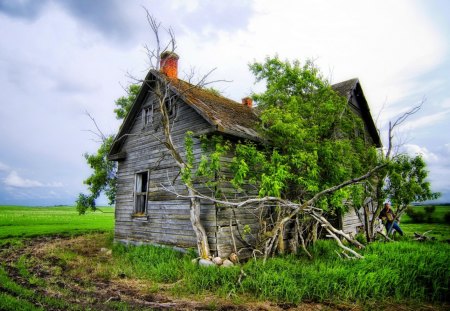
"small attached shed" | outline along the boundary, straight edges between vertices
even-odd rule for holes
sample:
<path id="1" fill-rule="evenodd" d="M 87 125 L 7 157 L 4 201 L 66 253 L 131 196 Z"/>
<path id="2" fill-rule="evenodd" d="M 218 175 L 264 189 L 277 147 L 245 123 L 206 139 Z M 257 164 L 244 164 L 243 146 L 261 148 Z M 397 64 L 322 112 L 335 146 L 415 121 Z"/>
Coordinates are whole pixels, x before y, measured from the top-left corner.
<path id="1" fill-rule="evenodd" d="M 163 143 L 163 135 L 160 122 L 161 116 L 156 106 L 154 89 L 157 81 L 167 83 L 167 91 L 170 97 L 175 100 L 176 105 L 171 105 L 169 113 L 172 126 L 172 137 L 179 151 L 184 155 L 184 139 L 187 131 L 194 132 L 194 155 L 198 161 L 202 152 L 200 140 L 195 137 L 206 134 L 221 134 L 232 140 L 245 139 L 261 141 L 256 126 L 259 120 L 249 98 L 244 98 L 241 104 L 207 90 L 199 88 L 177 78 L 177 55 L 169 52 L 161 62 L 161 71 L 150 70 L 130 111 L 123 123 L 109 153 L 109 159 L 118 162 L 115 225 L 115 241 L 127 243 L 141 243 L 169 245 L 185 248 L 196 247 L 196 238 L 190 220 L 189 199 L 181 199 L 176 195 L 185 191 L 178 168 Z M 259 232 L 259 218 L 251 207 L 235 210 L 207 201 L 201 201 L 201 219 L 206 231 L 212 254 L 225 258 L 232 252 L 234 242 L 239 247 L 244 246 L 240 241 L 231 239 L 239 235 L 239 228 L 245 225 L 253 232 Z M 364 119 L 370 139 L 379 147 L 380 141 L 367 104 L 358 81 L 354 79 L 333 86 L 336 91 L 347 97 L 352 108 Z M 200 182 L 194 187 L 201 193 L 212 196 L 215 192 Z M 222 157 L 221 161 L 230 162 L 232 155 Z M 250 235 L 248 239 L 256 238 Z"/>

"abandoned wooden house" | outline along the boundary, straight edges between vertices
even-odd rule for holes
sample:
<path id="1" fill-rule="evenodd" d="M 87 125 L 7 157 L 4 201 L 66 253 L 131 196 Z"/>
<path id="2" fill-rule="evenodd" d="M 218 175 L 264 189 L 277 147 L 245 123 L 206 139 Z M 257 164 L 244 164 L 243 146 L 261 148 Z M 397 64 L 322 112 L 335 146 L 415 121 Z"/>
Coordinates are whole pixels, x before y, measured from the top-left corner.
<path id="1" fill-rule="evenodd" d="M 172 125 L 172 138 L 183 155 L 185 132 L 191 131 L 196 135 L 209 133 L 223 135 L 230 139 L 248 139 L 256 141 L 260 140 L 256 127 L 258 118 L 253 109 L 251 99 L 246 98 L 240 103 L 192 85 L 177 78 L 177 66 L 178 56 L 173 53 L 166 53 L 160 71 L 150 70 L 132 107 L 117 135 L 109 154 L 109 159 L 118 162 L 116 205 L 115 218 L 115 241 L 127 243 L 145 243 L 177 246 L 185 248 L 196 247 L 196 239 L 189 215 L 189 200 L 178 198 L 175 192 L 182 192 L 184 188 L 179 175 L 179 171 L 162 142 L 163 136 L 158 118 L 162 118 L 155 106 L 154 86 L 156 81 L 171 81 L 168 93 L 176 98 L 176 105 L 172 105 L 169 112 Z M 201 201 L 201 219 L 207 233 L 212 254 L 222 257 L 228 256 L 232 250 L 231 229 L 237 236 L 237 226 L 246 225 L 254 232 L 258 230 L 259 220 L 250 208 L 246 208 L 234 211 L 209 201 Z M 332 86 L 336 91 L 348 98 L 348 102 L 355 112 L 364 120 L 367 132 L 376 146 L 381 146 L 380 140 L 359 82 L 356 78 Z M 344 231 L 355 231 L 357 226 L 362 226 L 362 221 L 353 210 L 342 218 L 341 225 Z M 199 140 L 195 138 L 193 149 L 196 156 L 201 153 Z M 197 185 L 196 189 L 205 194 L 214 195 L 210 189 Z M 225 157 L 222 161 L 231 161 Z"/>

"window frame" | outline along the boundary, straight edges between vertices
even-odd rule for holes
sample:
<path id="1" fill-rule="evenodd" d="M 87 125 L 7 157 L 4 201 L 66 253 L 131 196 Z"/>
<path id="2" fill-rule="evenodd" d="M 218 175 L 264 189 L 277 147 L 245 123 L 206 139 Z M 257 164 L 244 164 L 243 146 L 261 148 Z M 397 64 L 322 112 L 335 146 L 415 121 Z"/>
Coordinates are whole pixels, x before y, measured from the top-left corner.
<path id="1" fill-rule="evenodd" d="M 142 112 L 143 127 L 150 126 L 153 124 L 154 110 L 153 104 L 143 107 Z"/>
<path id="2" fill-rule="evenodd" d="M 149 214 L 147 213 L 148 207 L 148 193 L 150 177 L 150 170 L 144 170 L 142 171 L 138 171 L 135 173 L 135 177 L 133 191 L 134 196 L 133 203 L 133 217 L 145 217 Z M 144 186 L 142 183 L 144 179 L 141 177 L 146 176 L 146 180 L 145 189 L 147 191 L 142 191 Z M 143 207 L 138 199 L 143 197 Z M 141 191 L 138 191 L 138 188 L 141 188 Z"/>

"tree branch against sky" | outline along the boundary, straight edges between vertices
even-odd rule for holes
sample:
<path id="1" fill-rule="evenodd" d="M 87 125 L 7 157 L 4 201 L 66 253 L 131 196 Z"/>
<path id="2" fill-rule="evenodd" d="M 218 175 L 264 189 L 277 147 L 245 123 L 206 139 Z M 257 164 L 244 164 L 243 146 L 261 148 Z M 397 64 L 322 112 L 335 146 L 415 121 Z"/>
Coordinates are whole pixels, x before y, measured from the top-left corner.
<path id="1" fill-rule="evenodd" d="M 8 169 L 0 170 L 0 201 L 4 203 L 25 204 L 70 204 L 84 189 L 81 182 L 90 172 L 81 154 L 86 151 L 93 153 L 97 148 L 90 134 L 81 130 L 92 128 L 84 113 L 89 110 L 106 133 L 113 133 L 120 124 L 111 113 L 114 101 L 124 93 L 118 84 L 129 85 L 124 73 L 128 70 L 139 76 L 147 65 L 142 53 L 142 42 L 148 42 L 148 29 L 141 5 L 149 7 L 158 18 L 177 32 L 177 41 L 182 55 L 181 72 L 195 66 L 203 72 L 218 67 L 211 77 L 234 81 L 214 86 L 236 100 L 246 96 L 253 90 L 260 91 L 245 66 L 254 60 L 261 61 L 268 55 L 278 54 L 284 58 L 301 59 L 313 57 L 324 72 L 333 72 L 333 82 L 359 77 L 373 114 L 377 115 L 382 105 L 386 103 L 379 125 L 385 124 L 426 96 L 428 100 L 421 111 L 404 124 L 406 143 L 404 149 L 411 155 L 422 153 L 429 166 L 430 180 L 442 194 L 441 201 L 449 200 L 450 142 L 440 133 L 450 131 L 448 120 L 450 115 L 450 83 L 447 77 L 450 67 L 448 48 L 450 35 L 449 3 L 442 1 L 421 2 L 401 1 L 377 1 L 372 3 L 345 1 L 306 3 L 302 1 L 290 2 L 254 1 L 234 2 L 225 7 L 216 3 L 167 1 L 156 3 L 144 0 L 104 6 L 101 2 L 93 5 L 77 1 L 40 1 L 38 6 L 31 1 L 14 1 L 0 8 L 1 55 L 0 86 L 4 91 L 2 103 L 9 108 L 0 112 L 0 123 L 2 127 L 0 160 Z M 290 21 L 290 32 L 284 26 L 286 20 Z"/>

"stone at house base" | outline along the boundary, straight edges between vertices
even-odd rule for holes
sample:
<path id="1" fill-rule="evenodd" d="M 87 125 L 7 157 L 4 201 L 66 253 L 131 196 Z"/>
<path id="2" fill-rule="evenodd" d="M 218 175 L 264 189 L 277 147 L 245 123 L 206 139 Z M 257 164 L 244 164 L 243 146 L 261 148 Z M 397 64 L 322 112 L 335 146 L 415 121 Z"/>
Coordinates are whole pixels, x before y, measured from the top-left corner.
<path id="1" fill-rule="evenodd" d="M 200 259 L 198 262 L 199 265 L 202 266 L 211 266 L 215 265 L 211 260 L 207 259 Z"/>
<path id="2" fill-rule="evenodd" d="M 226 259 L 224 261 L 223 259 L 222 267 L 230 267 L 234 266 L 233 262 L 229 261 L 231 260 Z"/>

